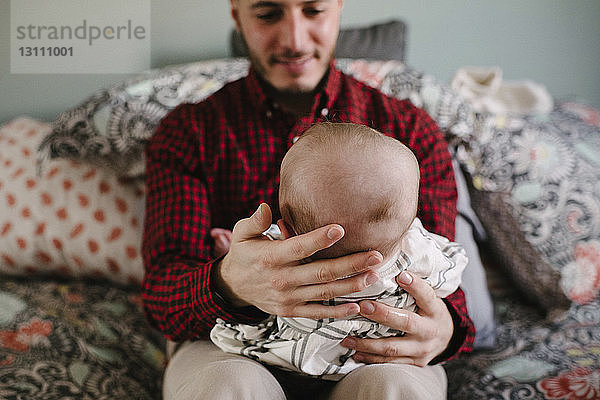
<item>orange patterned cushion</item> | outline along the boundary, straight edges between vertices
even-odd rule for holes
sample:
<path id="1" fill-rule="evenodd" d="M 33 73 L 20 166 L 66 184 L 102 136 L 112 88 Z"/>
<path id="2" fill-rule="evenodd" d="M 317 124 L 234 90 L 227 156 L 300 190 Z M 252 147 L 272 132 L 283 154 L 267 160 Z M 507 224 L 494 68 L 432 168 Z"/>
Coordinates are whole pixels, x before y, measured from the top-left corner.
<path id="1" fill-rule="evenodd" d="M 127 284 L 139 282 L 143 275 L 143 266 L 140 253 L 144 200 L 144 183 L 140 181 L 123 181 L 109 171 L 84 164 L 60 159 L 51 162 L 40 177 L 36 175 L 36 150 L 42 138 L 50 132 L 51 128 L 49 124 L 22 117 L 14 120 L 0 127 L 0 272 L 14 275 L 37 274 L 58 274 L 71 277 L 104 277 L 116 282 Z"/>

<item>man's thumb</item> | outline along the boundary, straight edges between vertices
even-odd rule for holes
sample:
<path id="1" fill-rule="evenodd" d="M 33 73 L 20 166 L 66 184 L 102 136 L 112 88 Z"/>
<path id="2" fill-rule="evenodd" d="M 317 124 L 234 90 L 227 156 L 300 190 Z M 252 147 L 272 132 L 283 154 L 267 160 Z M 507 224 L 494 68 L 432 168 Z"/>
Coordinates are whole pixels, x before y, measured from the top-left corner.
<path id="1" fill-rule="evenodd" d="M 272 220 L 272 214 L 269 206 L 265 203 L 261 203 L 257 209 L 249 218 L 239 221 L 234 228 L 233 232 L 233 236 L 236 236 L 240 239 L 245 239 L 255 237 L 260 235 L 270 227 Z"/>

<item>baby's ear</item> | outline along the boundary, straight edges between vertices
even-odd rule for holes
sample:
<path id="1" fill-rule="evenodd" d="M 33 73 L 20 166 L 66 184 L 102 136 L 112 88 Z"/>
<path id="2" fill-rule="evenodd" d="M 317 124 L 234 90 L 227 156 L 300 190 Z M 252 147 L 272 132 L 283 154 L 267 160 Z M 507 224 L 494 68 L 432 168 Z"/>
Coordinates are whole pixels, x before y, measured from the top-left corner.
<path id="1" fill-rule="evenodd" d="M 277 220 L 277 226 L 278 226 L 280 230 L 284 240 L 290 238 L 294 236 L 296 236 L 296 234 L 293 228 L 282 219 Z"/>

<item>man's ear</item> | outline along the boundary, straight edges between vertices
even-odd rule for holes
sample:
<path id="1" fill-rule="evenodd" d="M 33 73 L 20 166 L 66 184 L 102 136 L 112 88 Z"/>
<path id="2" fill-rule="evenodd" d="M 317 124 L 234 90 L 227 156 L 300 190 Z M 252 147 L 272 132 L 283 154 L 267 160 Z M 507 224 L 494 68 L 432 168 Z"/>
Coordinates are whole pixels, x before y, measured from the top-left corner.
<path id="1" fill-rule="evenodd" d="M 238 32 L 241 32 L 240 24 L 239 19 L 239 7 L 238 0 L 230 0 L 231 11 L 231 15 L 234 22 L 235 28 Z"/>

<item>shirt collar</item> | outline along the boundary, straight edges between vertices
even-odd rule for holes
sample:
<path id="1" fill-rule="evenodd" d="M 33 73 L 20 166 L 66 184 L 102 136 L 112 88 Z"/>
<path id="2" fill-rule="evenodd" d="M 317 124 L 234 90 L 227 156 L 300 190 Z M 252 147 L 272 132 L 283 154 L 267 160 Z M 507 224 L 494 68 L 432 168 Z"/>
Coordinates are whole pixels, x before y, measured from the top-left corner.
<path id="1" fill-rule="evenodd" d="M 249 72 L 246 81 L 249 91 L 249 93 L 254 102 L 257 107 L 259 107 L 270 104 L 272 102 L 268 101 L 264 87 L 265 83 L 259 77 L 256 71 L 250 63 Z"/>
<path id="2" fill-rule="evenodd" d="M 342 73 L 336 68 L 333 59 L 329 68 L 328 74 L 321 93 L 325 97 L 322 100 L 322 104 L 324 104 L 327 108 L 331 108 L 337 99 L 341 91 L 342 81 Z"/>

